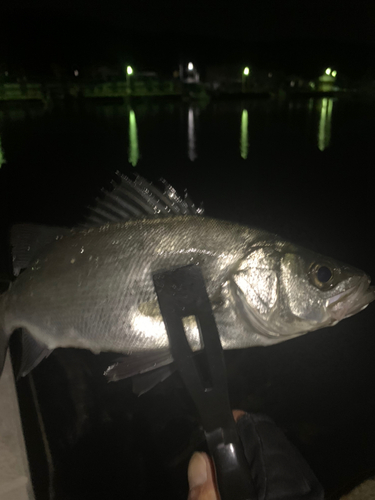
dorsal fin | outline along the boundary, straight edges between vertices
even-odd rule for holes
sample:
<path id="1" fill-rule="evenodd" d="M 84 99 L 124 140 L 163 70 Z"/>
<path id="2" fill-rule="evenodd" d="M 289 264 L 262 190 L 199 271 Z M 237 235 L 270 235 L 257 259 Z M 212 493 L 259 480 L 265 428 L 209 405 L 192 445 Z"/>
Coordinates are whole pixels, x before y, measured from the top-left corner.
<path id="1" fill-rule="evenodd" d="M 132 219 L 156 216 L 157 217 L 164 217 L 176 215 L 203 215 L 204 211 L 202 207 L 196 207 L 187 194 L 182 198 L 171 185 L 162 178 L 163 191 L 150 183 L 142 177 L 138 175 L 134 181 L 116 171 L 119 180 L 118 182 L 112 181 L 113 190 L 102 190 L 101 196 L 97 198 L 95 203 L 92 207 L 88 207 L 88 213 L 85 219 L 85 225 L 101 225 L 110 222 L 121 222 Z"/>

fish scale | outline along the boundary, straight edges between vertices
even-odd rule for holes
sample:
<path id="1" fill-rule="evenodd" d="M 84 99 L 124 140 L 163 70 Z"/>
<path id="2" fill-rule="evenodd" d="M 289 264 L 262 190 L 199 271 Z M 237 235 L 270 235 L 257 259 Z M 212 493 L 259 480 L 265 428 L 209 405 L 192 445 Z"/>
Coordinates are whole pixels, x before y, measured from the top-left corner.
<path id="1" fill-rule="evenodd" d="M 101 198 L 99 207 L 111 207 L 111 223 L 94 207 L 86 220 L 98 220 L 98 225 L 67 229 L 23 225 L 13 230 L 14 274 L 25 268 L 0 299 L 0 369 L 3 363 L 9 338 L 15 329 L 21 328 L 24 346 L 21 373 L 26 374 L 56 347 L 86 348 L 95 353 L 107 351 L 128 355 L 105 372 L 109 379 L 115 380 L 164 366 L 171 362 L 168 338 L 159 308 L 152 278 L 153 272 L 193 264 L 201 266 L 223 349 L 233 349 L 271 345 L 335 323 L 358 312 L 375 299 L 374 287 L 369 287 L 370 279 L 363 271 L 297 246 L 269 232 L 203 216 L 187 196 L 184 201 L 167 183 L 164 194 L 139 176 L 135 183 L 123 177 L 120 184 Z M 198 326 L 194 318 L 188 316 L 184 321 L 187 338 L 194 352 L 202 348 Z M 122 209 L 116 214 L 116 198 L 128 207 L 128 212 L 147 214 L 142 218 L 123 221 L 124 213 Z M 165 379 L 165 373 L 159 369 L 160 380 Z"/>
<path id="2" fill-rule="evenodd" d="M 211 297 L 226 278 L 231 265 L 236 263 L 242 256 L 249 241 L 249 230 L 242 228 L 242 242 L 238 242 L 239 231 L 233 232 L 231 224 L 201 217 L 178 216 L 170 219 L 154 219 L 141 222 L 110 225 L 90 231 L 75 231 L 52 244 L 45 250 L 46 256 L 39 256 L 38 266 L 31 265 L 15 282 L 8 292 L 6 321 L 8 329 L 25 328 L 38 340 L 51 349 L 59 346 L 72 347 L 88 347 L 94 351 L 112 351 L 125 352 L 155 348 L 152 336 L 142 332 L 135 325 L 135 318 L 140 317 L 139 306 L 156 300 L 151 274 L 154 270 L 169 266 L 176 266 L 198 263 L 203 267 L 206 278 L 208 291 Z M 158 339 L 158 347 L 169 345 L 166 334 Z"/>

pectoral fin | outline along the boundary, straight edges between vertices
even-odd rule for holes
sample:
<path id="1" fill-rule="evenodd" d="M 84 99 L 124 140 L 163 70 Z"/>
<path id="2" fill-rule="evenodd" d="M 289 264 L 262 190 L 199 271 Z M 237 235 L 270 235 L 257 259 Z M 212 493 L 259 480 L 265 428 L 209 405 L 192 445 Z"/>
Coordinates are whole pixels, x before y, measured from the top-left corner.
<path id="1" fill-rule="evenodd" d="M 51 354 L 52 350 L 48 349 L 45 345 L 37 341 L 24 329 L 22 329 L 22 334 L 21 338 L 22 346 L 22 350 L 19 370 L 18 371 L 17 378 L 25 376 L 40 363 L 43 359 L 47 357 Z"/>
<path id="2" fill-rule="evenodd" d="M 104 374 L 108 379 L 108 381 L 115 381 L 141 374 L 169 364 L 173 362 L 173 359 L 171 353 L 168 349 L 136 353 L 133 353 L 127 356 L 120 357 L 114 364 L 108 367 Z"/>
<path id="3" fill-rule="evenodd" d="M 0 374 L 1 376 L 3 370 L 7 352 L 9 340 L 8 336 L 5 333 L 0 326 Z"/>
<path id="4" fill-rule="evenodd" d="M 159 383 L 167 379 L 175 370 L 174 364 L 170 364 L 145 373 L 133 376 L 132 381 L 133 393 L 139 396 L 147 392 L 153 388 Z"/>
<path id="5" fill-rule="evenodd" d="M 139 395 L 144 393 L 151 389 L 158 383 L 166 379 L 174 370 L 172 355 L 168 349 L 139 353 L 135 353 L 118 359 L 114 364 L 108 367 L 104 374 L 109 381 L 116 381 L 127 378 L 133 377 L 133 392 Z"/>

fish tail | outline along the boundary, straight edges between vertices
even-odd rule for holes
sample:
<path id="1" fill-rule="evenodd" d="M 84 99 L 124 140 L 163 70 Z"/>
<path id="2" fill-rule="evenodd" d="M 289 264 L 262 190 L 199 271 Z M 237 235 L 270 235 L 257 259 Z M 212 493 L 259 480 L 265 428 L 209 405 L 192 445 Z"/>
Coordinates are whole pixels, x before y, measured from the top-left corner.
<path id="1" fill-rule="evenodd" d="M 5 305 L 5 300 L 4 296 L 0 296 L 0 376 L 2 373 L 6 357 L 9 341 L 9 337 L 6 333 L 3 325 L 4 321 Z"/>

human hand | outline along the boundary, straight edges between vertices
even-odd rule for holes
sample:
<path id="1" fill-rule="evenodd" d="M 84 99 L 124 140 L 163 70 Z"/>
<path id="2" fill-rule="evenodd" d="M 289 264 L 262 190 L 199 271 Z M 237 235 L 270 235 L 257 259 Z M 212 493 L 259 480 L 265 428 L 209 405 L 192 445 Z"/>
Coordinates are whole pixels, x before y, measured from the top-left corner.
<path id="1" fill-rule="evenodd" d="M 215 475 L 212 462 L 206 453 L 202 452 L 195 452 L 189 462 L 188 471 L 189 491 L 188 500 L 219 500 L 219 496 L 215 479 Z"/>
<path id="2" fill-rule="evenodd" d="M 288 440 L 283 433 L 270 418 L 264 415 L 247 413 L 235 410 L 233 413 L 240 439 L 244 447 L 244 451 L 250 467 L 250 473 L 256 492 L 256 497 L 264 500 L 279 499 L 324 500 L 324 491 L 311 469 L 299 452 Z M 213 462 L 205 453 L 194 453 L 188 466 L 189 493 L 188 500 L 220 500 L 215 478 Z"/>
<path id="3" fill-rule="evenodd" d="M 189 461 L 188 471 L 189 493 L 188 500 L 220 500 L 220 498 L 217 487 L 213 463 L 206 453 L 200 452 L 195 452 Z M 233 415 L 236 422 L 245 412 L 238 410 L 234 410 Z"/>

